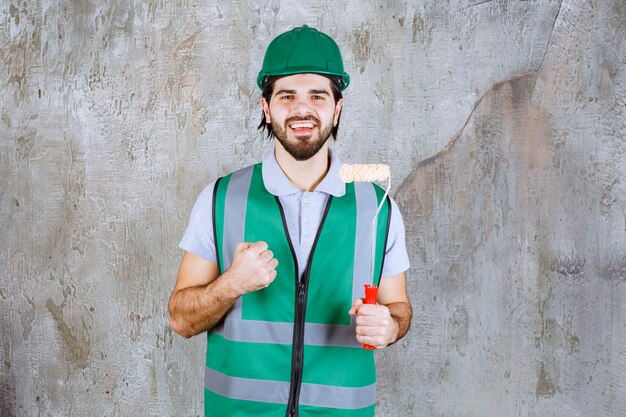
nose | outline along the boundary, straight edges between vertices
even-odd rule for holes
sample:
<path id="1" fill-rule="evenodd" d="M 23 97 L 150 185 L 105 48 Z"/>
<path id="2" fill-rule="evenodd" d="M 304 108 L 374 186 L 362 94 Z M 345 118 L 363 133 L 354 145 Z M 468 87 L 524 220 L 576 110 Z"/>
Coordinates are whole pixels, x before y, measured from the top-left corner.
<path id="1" fill-rule="evenodd" d="M 310 104 L 308 102 L 307 97 L 299 97 L 293 104 L 292 113 L 295 115 L 304 117 L 310 115 L 312 112 Z"/>

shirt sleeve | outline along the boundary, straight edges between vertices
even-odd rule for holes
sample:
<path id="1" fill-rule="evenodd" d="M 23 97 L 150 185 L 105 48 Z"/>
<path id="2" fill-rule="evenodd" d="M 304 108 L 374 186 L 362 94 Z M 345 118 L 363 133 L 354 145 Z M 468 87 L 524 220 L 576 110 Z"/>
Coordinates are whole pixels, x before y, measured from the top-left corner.
<path id="1" fill-rule="evenodd" d="M 215 182 L 212 182 L 200 193 L 192 209 L 188 226 L 179 244 L 179 248 L 194 254 L 213 263 L 217 263 L 215 249 L 213 230 L 213 218 L 212 213 L 213 193 Z"/>
<path id="2" fill-rule="evenodd" d="M 410 264 L 405 242 L 405 230 L 403 220 L 398 206 L 394 199 L 390 198 L 391 202 L 391 217 L 388 237 L 382 274 L 382 277 L 392 276 L 404 272 L 409 269 Z"/>

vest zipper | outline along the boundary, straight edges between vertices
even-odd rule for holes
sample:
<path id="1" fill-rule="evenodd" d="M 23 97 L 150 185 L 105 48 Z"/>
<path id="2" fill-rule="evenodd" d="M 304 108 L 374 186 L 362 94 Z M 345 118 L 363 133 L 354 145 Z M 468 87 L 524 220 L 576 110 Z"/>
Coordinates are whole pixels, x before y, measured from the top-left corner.
<path id="1" fill-rule="evenodd" d="M 298 417 L 298 404 L 302 378 L 303 358 L 304 354 L 303 349 L 304 345 L 303 341 L 304 337 L 306 302 L 308 277 L 306 270 L 301 281 L 297 286 L 295 319 L 294 324 L 294 334 L 292 346 L 292 375 L 290 389 L 288 408 L 288 415 L 291 417 Z"/>
<path id="2" fill-rule="evenodd" d="M 291 376 L 289 396 L 286 412 L 286 417 L 298 417 L 298 412 L 299 398 L 302 381 L 303 362 L 304 352 L 304 338 L 306 305 L 311 266 L 314 252 L 326 218 L 328 213 L 332 198 L 332 194 L 328 199 L 326 206 L 311 249 L 305 270 L 301 279 L 298 279 L 299 269 L 297 258 L 289 233 L 283 209 L 278 197 L 275 197 L 279 207 L 284 229 L 294 262 L 295 272 L 295 312 L 292 345 L 292 359 Z"/>

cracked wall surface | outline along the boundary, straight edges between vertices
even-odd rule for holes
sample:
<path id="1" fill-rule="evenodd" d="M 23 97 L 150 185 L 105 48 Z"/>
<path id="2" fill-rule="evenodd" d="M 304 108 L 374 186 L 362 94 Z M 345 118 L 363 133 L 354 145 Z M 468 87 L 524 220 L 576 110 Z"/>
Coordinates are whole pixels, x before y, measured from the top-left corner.
<path id="1" fill-rule="evenodd" d="M 379 416 L 622 416 L 626 414 L 626 123 L 626 7 L 622 1 L 583 0 L 372 2 L 293 1 L 196 3 L 191 1 L 104 2 L 3 0 L 0 10 L 0 223 L 0 315 L 0 415 L 196 416 L 201 414 L 204 346 L 202 336 L 184 340 L 167 329 L 167 302 L 181 254 L 177 247 L 195 198 L 206 182 L 260 158 L 272 147 L 256 129 L 261 113 L 255 79 L 268 41 L 288 28 L 304 23 L 321 29 L 339 41 L 351 79 L 336 147 L 345 162 L 382 162 L 391 164 L 395 195 L 405 218 L 410 259 L 409 288 L 415 311 L 412 330 L 404 341 L 376 354 L 379 368 Z"/>

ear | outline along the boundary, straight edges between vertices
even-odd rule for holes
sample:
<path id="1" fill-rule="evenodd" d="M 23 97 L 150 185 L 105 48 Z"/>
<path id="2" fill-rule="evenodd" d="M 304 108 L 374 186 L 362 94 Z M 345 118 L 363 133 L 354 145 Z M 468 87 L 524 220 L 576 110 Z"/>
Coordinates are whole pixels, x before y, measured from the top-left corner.
<path id="1" fill-rule="evenodd" d="M 270 114 L 269 105 L 265 99 L 265 98 L 262 97 L 261 99 L 261 103 L 262 109 L 264 113 L 266 121 L 267 124 L 271 124 L 271 119 Z"/>
<path id="2" fill-rule="evenodd" d="M 343 104 L 343 99 L 341 99 L 336 103 L 335 107 L 334 118 L 333 126 L 336 127 L 338 122 L 339 116 L 340 115 Z"/>

